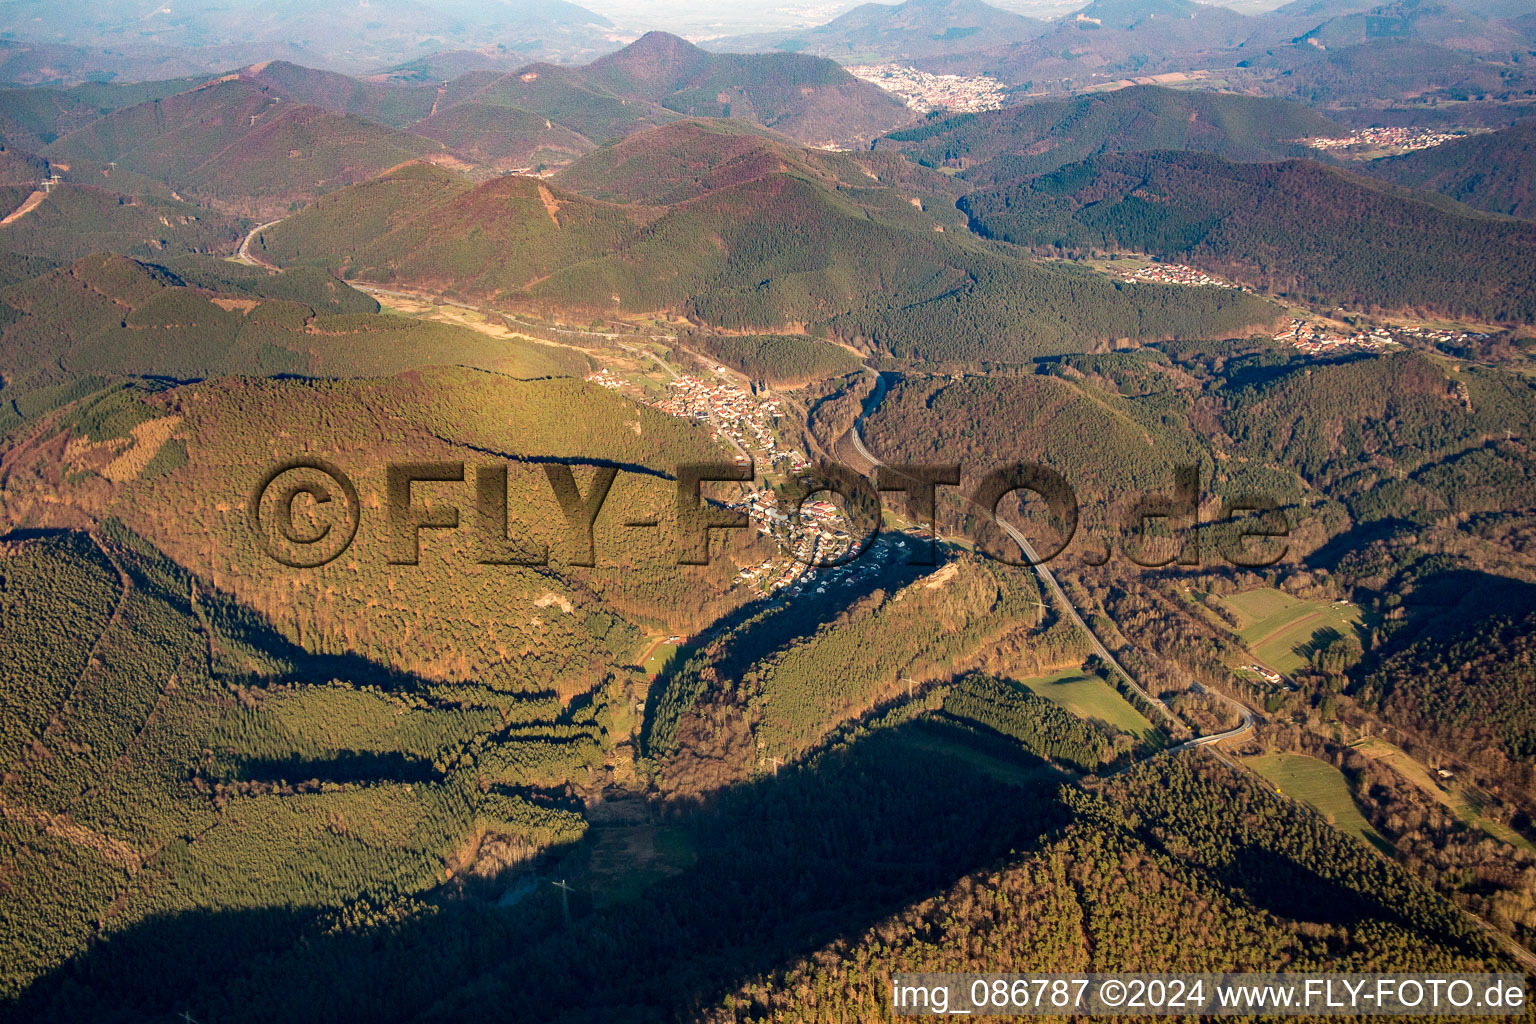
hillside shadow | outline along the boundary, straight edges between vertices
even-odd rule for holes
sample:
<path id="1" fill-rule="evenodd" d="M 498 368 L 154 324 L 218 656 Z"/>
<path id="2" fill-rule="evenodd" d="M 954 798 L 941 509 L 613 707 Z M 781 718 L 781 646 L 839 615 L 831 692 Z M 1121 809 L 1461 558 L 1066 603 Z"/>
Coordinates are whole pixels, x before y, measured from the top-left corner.
<path id="1" fill-rule="evenodd" d="M 167 1021 L 185 1012 L 200 1021 L 458 1021 L 482 1017 L 491 1006 L 504 1020 L 661 1022 L 689 1018 L 747 981 L 845 936 L 856 937 L 881 919 L 1016 851 L 1027 852 L 1068 819 L 1055 772 L 1044 771 L 1037 782 L 1013 783 L 958 757 L 915 746 L 905 725 L 874 734 L 804 765 L 738 787 L 674 816 L 698 854 L 691 866 L 615 903 L 595 901 L 577 851 L 544 866 L 548 879 L 572 878 L 567 925 L 559 889 L 540 883 L 509 909 L 444 894 L 414 911 L 399 897 L 336 914 L 310 908 L 183 912 L 155 917 L 128 928 L 42 980 L 0 1016 L 25 1021 Z"/>
<path id="2" fill-rule="evenodd" d="M 1416 927 L 1395 908 L 1367 897 L 1292 860 L 1273 850 L 1250 846 L 1242 849 L 1218 875 L 1223 882 L 1240 890 L 1253 905 L 1284 918 L 1341 926 L 1348 926 L 1382 918 L 1407 927 Z"/>
<path id="3" fill-rule="evenodd" d="M 889 545 L 891 538 L 883 533 L 844 576 L 827 575 L 831 583 L 824 594 L 809 586 L 793 597 L 780 592 L 745 604 L 721 617 L 690 641 L 689 647 L 695 655 L 717 638 L 730 636 L 730 648 L 709 663 L 720 677 L 735 678 L 768 653 L 809 637 L 844 614 L 852 606 L 880 588 L 890 593 L 943 566 L 953 551 L 938 544 L 935 567 L 909 566 L 904 563 L 905 556 Z M 657 711 L 674 685 L 693 663 L 691 658 L 673 658 L 658 675 L 649 692 L 641 741 L 644 749 L 650 749 L 650 729 L 657 719 Z M 873 558 L 883 558 L 876 571 L 859 578 L 857 568 L 870 565 Z"/>

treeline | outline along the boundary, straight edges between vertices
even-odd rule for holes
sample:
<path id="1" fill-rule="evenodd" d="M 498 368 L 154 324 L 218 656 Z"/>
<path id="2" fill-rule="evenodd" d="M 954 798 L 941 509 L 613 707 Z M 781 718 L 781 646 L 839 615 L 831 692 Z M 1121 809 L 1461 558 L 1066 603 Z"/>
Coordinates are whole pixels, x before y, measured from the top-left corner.
<path id="1" fill-rule="evenodd" d="M 944 715 L 985 728 L 1016 741 L 1026 750 L 1037 756 L 1091 770 L 1112 757 L 1112 744 L 1108 729 L 1097 723 L 1080 718 L 1008 680 L 976 672 L 964 677 L 951 686 L 941 702 Z"/>

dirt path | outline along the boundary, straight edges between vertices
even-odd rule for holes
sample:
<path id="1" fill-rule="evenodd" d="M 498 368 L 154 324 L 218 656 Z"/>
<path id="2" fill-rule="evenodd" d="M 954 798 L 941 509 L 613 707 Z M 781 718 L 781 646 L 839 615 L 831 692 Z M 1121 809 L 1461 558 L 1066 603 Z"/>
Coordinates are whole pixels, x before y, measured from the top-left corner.
<path id="1" fill-rule="evenodd" d="M 24 202 L 14 211 L 0 221 L 0 228 L 9 225 L 17 221 L 38 207 L 48 194 L 40 190 L 36 190 L 30 194 Z"/>

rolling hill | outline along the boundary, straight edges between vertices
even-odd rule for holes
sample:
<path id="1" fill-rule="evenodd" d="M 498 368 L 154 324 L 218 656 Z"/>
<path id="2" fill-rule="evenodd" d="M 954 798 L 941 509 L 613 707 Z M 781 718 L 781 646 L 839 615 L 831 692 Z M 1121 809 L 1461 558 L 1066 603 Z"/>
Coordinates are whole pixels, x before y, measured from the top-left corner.
<path id="1" fill-rule="evenodd" d="M 355 115 L 395 127 L 402 128 L 431 114 L 438 93 L 438 83 L 412 86 L 381 84 L 328 71 L 318 70 L 279 60 L 255 64 L 241 70 L 242 75 L 296 102 L 318 107 L 333 113 Z"/>
<path id="2" fill-rule="evenodd" d="M 752 51 L 771 50 L 805 53 L 847 61 L 906 60 L 972 51 L 978 48 L 1012 44 L 1039 37 L 1048 30 L 1045 22 L 1003 10 L 977 0 L 908 0 L 900 4 L 865 3 L 819 27 L 807 30 L 737 37 L 710 44 L 711 48 Z"/>
<path id="3" fill-rule="evenodd" d="M 82 0 L 66 9 L 25 2 L 0 15 L 0 28 L 15 45 L 56 50 L 27 64 L 44 64 L 41 80 L 164 79 L 192 73 L 207 73 L 276 58 L 352 73 L 367 73 L 437 50 L 501 45 L 521 54 L 523 62 L 534 59 L 588 59 L 611 48 L 614 29 L 605 17 L 565 0 L 530 0 L 489 4 L 458 0 L 427 4 L 408 0 L 372 3 L 364 15 L 299 0 L 277 0 L 252 9 L 200 2 L 170 11 L 153 0 Z M 50 45 L 67 38 L 74 47 Z"/>
<path id="4" fill-rule="evenodd" d="M 593 149 L 595 145 L 581 134 L 543 115 L 516 108 L 481 102 L 465 102 L 447 108 L 412 125 L 410 130 L 415 134 L 437 140 L 454 151 L 486 167 L 503 171 L 564 164 Z"/>
<path id="5" fill-rule="evenodd" d="M 1525 40 L 1523 34 L 1501 21 L 1481 16 L 1465 4 L 1450 4 L 1428 0 L 1409 0 L 1374 6 L 1366 10 L 1331 16 L 1298 36 L 1300 42 L 1318 44 L 1329 49 L 1337 49 L 1378 40 L 1414 40 L 1464 52 L 1505 53 L 1519 49 Z"/>
<path id="6" fill-rule="evenodd" d="M 687 116 L 746 118 L 808 143 L 867 141 L 908 117 L 905 107 L 893 97 L 853 77 L 832 61 L 798 54 L 711 54 L 669 33 L 651 32 L 619 52 L 601 58 L 583 70 L 587 78 L 620 94 L 645 99 Z"/>
<path id="7" fill-rule="evenodd" d="M 1029 41 L 1001 46 L 978 45 L 974 52 L 917 62 L 929 70 L 989 74 L 1010 85 L 1027 85 L 1035 90 L 1080 89 L 1131 76 L 1137 77 L 1202 68 L 1230 66 L 1240 59 L 1233 54 L 1254 32 L 1257 21 L 1222 6 L 1183 0 L 1099 0 L 1052 22 L 1045 33 Z"/>
<path id="8" fill-rule="evenodd" d="M 65 92 L 49 89 L 0 89 L 0 139 L 7 145 L 37 151 L 63 134 L 89 123 L 98 115 L 91 107 Z"/>
<path id="9" fill-rule="evenodd" d="M 1100 156 L 1033 179 L 970 194 L 960 201 L 976 229 L 985 235 L 1036 248 L 1076 252 L 1133 250 L 1191 262 L 1241 283 L 1312 303 L 1392 310 L 1416 309 L 1509 324 L 1536 321 L 1536 285 L 1524 269 L 1536 253 L 1536 225 L 1492 217 L 1432 194 L 1398 189 L 1313 163 L 1235 164 L 1202 153 L 1150 153 Z"/>
<path id="10" fill-rule="evenodd" d="M 638 130 L 676 121 L 680 115 L 647 101 L 626 98 L 587 78 L 580 69 L 547 64 L 534 64 L 493 79 L 471 92 L 463 101 L 515 110 L 543 117 L 596 143 L 614 140 Z"/>
<path id="11" fill-rule="evenodd" d="M 1155 150 L 1189 150 L 1213 153 L 1233 161 L 1266 161 L 1314 153 L 1297 142 L 1303 138 L 1340 136 L 1346 132 L 1327 118 L 1292 103 L 1244 96 L 1140 86 L 1068 100 L 1039 102 L 931 122 L 878 139 L 875 148 L 896 150 L 930 167 L 960 168 L 965 179 L 983 186 L 1050 171 L 1085 158 L 1107 153 Z"/>
<path id="12" fill-rule="evenodd" d="M 98 186 L 64 183 L 54 186 L 35 208 L 0 227 L 0 250 L 66 262 L 97 252 L 115 252 L 147 259 L 190 253 L 232 254 L 238 246 L 245 225 L 240 219 L 177 200 L 151 195 L 134 196 Z"/>
<path id="13" fill-rule="evenodd" d="M 467 98 L 471 102 L 512 107 L 543 116 L 599 144 L 685 117 L 741 118 L 808 143 L 864 143 L 901 122 L 907 115 L 904 105 L 880 90 L 854 78 L 831 61 L 795 54 L 711 54 L 667 33 L 651 32 L 627 47 L 581 68 L 531 65 L 486 84 Z"/>
<path id="14" fill-rule="evenodd" d="M 1268 94 L 1337 113 L 1341 119 L 1358 110 L 1351 122 L 1366 126 L 1380 122 L 1386 111 L 1403 110 L 1399 124 L 1444 123 L 1447 113 L 1436 109 L 1447 102 L 1462 102 L 1479 97 L 1500 101 L 1518 100 L 1530 91 L 1532 76 L 1526 65 L 1453 50 L 1434 41 L 1388 36 L 1337 49 L 1326 49 L 1306 43 L 1245 50 L 1242 58 L 1258 79 L 1254 87 Z M 1524 109 L 1499 102 L 1472 104 L 1448 118 L 1450 124 L 1459 124 L 1470 118 L 1489 117 L 1502 126 L 1521 116 Z"/>
<path id="15" fill-rule="evenodd" d="M 333 188 L 371 177 L 391 166 L 426 155 L 447 155 L 441 143 L 391 129 L 352 115 L 342 116 L 288 100 L 271 88 L 238 74 L 219 78 L 191 90 L 117 111 L 51 143 L 41 154 L 57 162 L 84 161 L 107 164 L 163 181 L 170 187 L 252 215 L 269 214 Z"/>
<path id="16" fill-rule="evenodd" d="M 738 121 L 694 119 L 639 134 L 597 149 L 560 172 L 554 180 L 562 187 L 605 201 L 651 205 L 670 205 L 779 172 L 791 172 L 853 195 L 861 202 L 905 223 L 932 229 L 920 214 L 945 215 L 958 192 L 951 179 L 889 153 L 837 153 L 804 148 L 782 137 Z"/>
<path id="17" fill-rule="evenodd" d="M 1361 169 L 1373 177 L 1398 185 L 1438 192 L 1479 210 L 1536 220 L 1536 122 L 1526 122 L 1508 129 L 1472 136 L 1429 149 L 1375 161 Z"/>
<path id="18" fill-rule="evenodd" d="M 1268 304 L 1236 292 L 1117 285 L 1100 276 L 1004 255 L 942 230 L 898 189 L 877 190 L 877 201 L 778 169 L 665 208 L 592 201 L 533 179 L 506 177 L 469 190 L 440 173 L 414 167 L 324 198 L 265 234 L 265 254 L 281 264 L 311 263 L 374 282 L 395 282 L 489 300 L 586 311 L 677 311 L 718 327 L 793 334 L 806 327 L 906 359 L 1014 361 L 1045 352 L 1077 350 L 1120 337 L 1221 336 L 1271 322 L 1275 312 Z M 906 225 L 885 211 L 906 207 Z"/>

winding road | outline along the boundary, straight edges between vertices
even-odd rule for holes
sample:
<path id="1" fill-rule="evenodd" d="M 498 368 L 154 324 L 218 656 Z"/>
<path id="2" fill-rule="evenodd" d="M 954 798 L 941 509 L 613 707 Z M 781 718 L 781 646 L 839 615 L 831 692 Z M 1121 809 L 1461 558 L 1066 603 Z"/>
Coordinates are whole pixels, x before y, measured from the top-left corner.
<path id="1" fill-rule="evenodd" d="M 998 517 L 993 510 L 987 509 L 967 498 L 980 513 L 1001 528 L 1019 548 L 1066 616 L 1088 637 L 1094 654 L 1116 671 L 1130 689 L 1155 709 L 1169 722 L 1178 722 L 1166 703 L 1152 695 L 1134 680 L 1102 642 L 1073 604 L 1051 571 L 1038 556 L 1030 541 L 1011 524 Z M 1221 701 L 1240 716 L 1240 724 L 1233 729 L 1193 739 L 1171 749 L 1176 752 L 1198 746 L 1210 745 L 1247 734 L 1254 728 L 1256 715 L 1249 707 L 1229 697 L 1192 681 L 1191 690 L 1197 693 L 1207 693 Z M 863 423 L 885 398 L 886 388 L 884 377 L 877 372 L 875 388 L 856 421 L 845 436 L 858 453 L 876 468 L 885 464 L 864 445 L 860 430 Z"/>
<path id="2" fill-rule="evenodd" d="M 251 230 L 243 239 L 235 257 L 234 261 L 250 266 L 257 266 L 272 270 L 280 269 L 273 265 L 252 256 L 249 251 L 252 241 L 261 233 L 274 227 L 286 218 L 279 219 L 259 225 Z"/>

